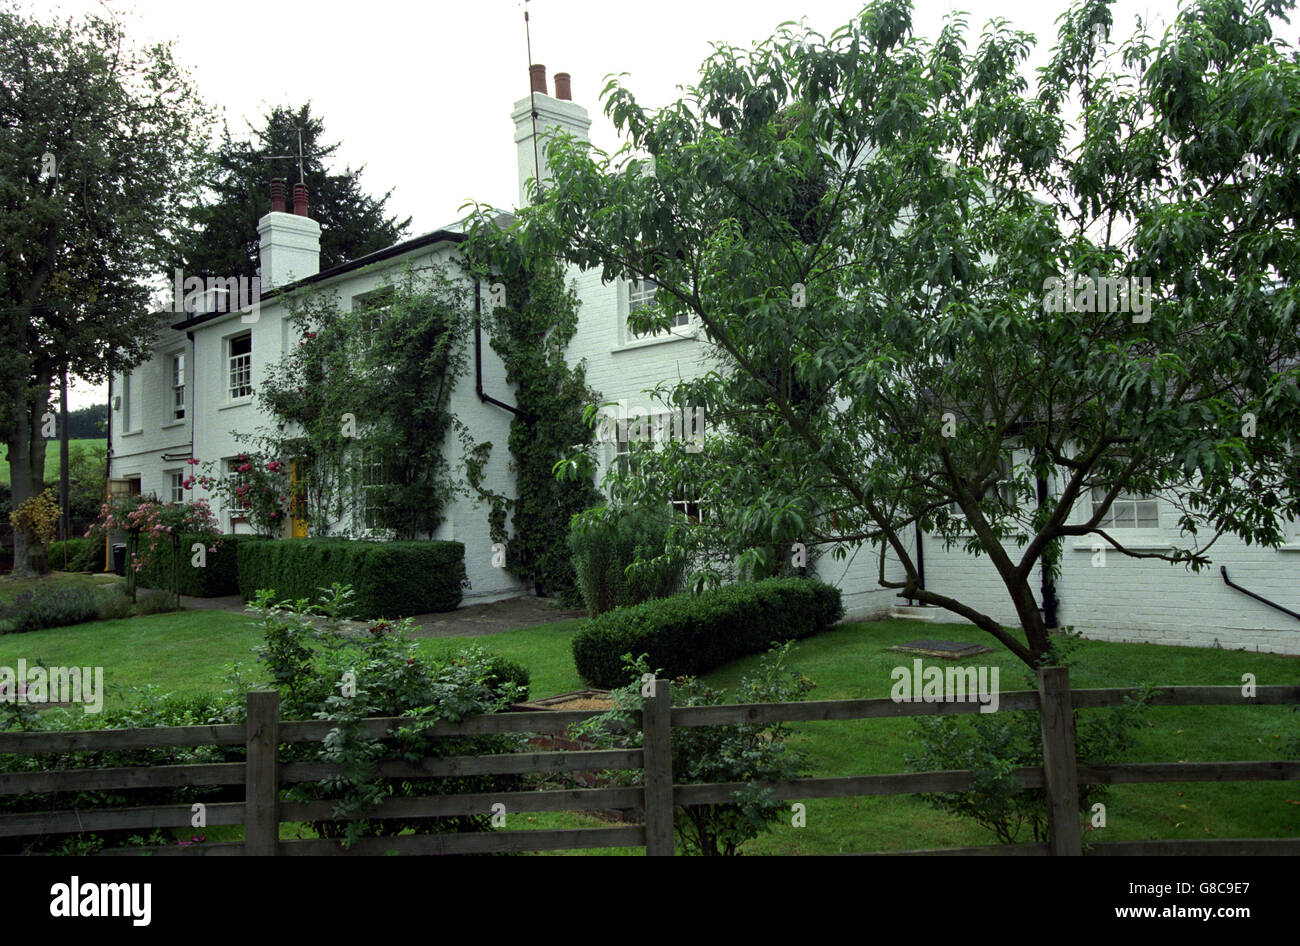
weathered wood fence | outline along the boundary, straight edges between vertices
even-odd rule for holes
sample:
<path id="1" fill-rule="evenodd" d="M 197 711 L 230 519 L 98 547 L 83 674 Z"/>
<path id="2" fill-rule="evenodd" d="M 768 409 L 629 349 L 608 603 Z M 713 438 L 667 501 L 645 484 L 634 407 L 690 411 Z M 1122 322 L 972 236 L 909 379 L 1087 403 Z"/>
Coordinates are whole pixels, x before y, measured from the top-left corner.
<path id="1" fill-rule="evenodd" d="M 205 805 L 207 826 L 244 825 L 245 841 L 106 850 L 103 854 L 262 855 L 491 853 L 642 846 L 648 855 L 673 854 L 673 807 L 729 802 L 744 783 L 674 784 L 671 763 L 671 728 L 748 723 L 785 723 L 975 713 L 981 709 L 977 702 L 910 703 L 876 699 L 671 708 L 671 682 L 659 679 L 637 722 L 644 734 L 642 749 L 535 752 L 380 762 L 381 776 L 401 779 L 642 769 L 642 784 L 633 786 L 386 798 L 368 816 L 411 819 L 490 814 L 500 804 L 507 813 L 641 809 L 644 823 L 612 827 L 400 835 L 362 839 L 346 851 L 333 839 L 280 840 L 281 824 L 336 820 L 334 801 L 288 802 L 279 798 L 284 787 L 340 775 L 340 766 L 313 762 L 280 763 L 278 748 L 283 744 L 321 741 L 335 727 L 330 721 L 281 721 L 275 691 L 249 692 L 246 724 L 68 732 L 0 732 L 0 753 L 56 753 L 213 745 L 246 747 L 245 762 L 85 769 L 0 774 L 0 795 L 194 786 L 244 786 L 244 801 Z M 1300 780 L 1300 761 L 1129 763 L 1099 766 L 1078 765 L 1075 752 L 1073 711 L 1119 706 L 1142 691 L 1124 688 L 1070 691 L 1067 670 L 1051 667 L 1041 671 L 1038 690 L 1001 694 L 997 711 L 1039 711 L 1045 764 L 1013 772 L 1022 787 L 1047 791 L 1051 842 L 902 852 L 910 854 L 1082 854 L 1079 785 L 1129 783 Z M 25 838 L 112 830 L 189 828 L 193 814 L 189 804 L 146 807 L 51 811 L 0 815 L 0 838 Z M 971 787 L 974 772 L 964 770 L 795 779 L 765 784 L 785 800 L 963 791 Z M 1092 854 L 1300 854 L 1300 838 L 1095 842 Z M 553 732 L 600 714 L 598 710 L 497 713 L 433 725 L 434 736 Z M 1300 705 L 1300 686 L 1261 686 L 1248 698 L 1239 687 L 1175 686 L 1158 689 L 1148 699 L 1149 706 Z M 411 719 L 370 719 L 365 731 L 381 737 Z"/>

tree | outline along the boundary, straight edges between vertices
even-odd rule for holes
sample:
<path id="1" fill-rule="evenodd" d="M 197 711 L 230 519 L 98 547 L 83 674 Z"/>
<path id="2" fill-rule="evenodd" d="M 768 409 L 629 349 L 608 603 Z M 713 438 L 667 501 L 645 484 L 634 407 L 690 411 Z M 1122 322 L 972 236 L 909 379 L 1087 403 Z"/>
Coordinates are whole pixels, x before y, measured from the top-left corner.
<path id="1" fill-rule="evenodd" d="M 51 436 L 50 390 L 62 370 L 96 384 L 145 360 L 160 323 L 148 305 L 149 292 L 138 274 L 159 269 L 180 219 L 180 209 L 197 189 L 198 152 L 177 143 L 201 140 L 204 111 L 167 45 L 132 48 L 119 23 L 96 16 L 49 26 L 27 19 L 13 7 L 0 11 L 0 228 L 6 236 L 0 248 L 0 399 L 0 424 L 10 461 L 14 507 L 43 490 L 46 437 Z M 21 575 L 33 570 L 27 541 L 16 539 L 14 571 Z"/>
<path id="2" fill-rule="evenodd" d="M 259 265 L 258 220 L 270 211 L 269 180 L 275 176 L 298 182 L 299 130 L 303 155 L 303 179 L 309 191 L 309 214 L 322 225 L 320 266 L 323 271 L 396 243 L 407 231 L 411 218 L 399 221 L 385 210 L 391 191 L 376 199 L 361 189 L 360 176 L 365 166 L 338 174 L 327 173 L 325 162 L 335 154 L 340 144 L 323 144 L 324 124 L 307 103 L 297 108 L 279 105 L 263 116 L 263 125 L 248 139 L 234 137 L 227 128 L 204 181 L 209 198 L 192 212 L 191 223 L 196 237 L 176 250 L 168 270 L 179 268 L 189 275 L 233 277 L 256 275 Z"/>
<path id="3" fill-rule="evenodd" d="M 893 560 L 878 582 L 975 622 L 1030 665 L 1049 655 L 1049 637 L 1032 586 L 1036 567 L 1054 573 L 1062 539 L 1087 535 L 1119 554 L 1204 568 L 1212 545 L 1224 533 L 1267 546 L 1280 543 L 1287 517 L 1300 515 L 1300 464 L 1291 439 L 1300 427 L 1297 219 L 1300 59 L 1273 34 L 1271 19 L 1293 8 L 1292 0 L 1198 0 L 1157 41 L 1141 29 L 1117 44 L 1107 2 L 1082 0 L 1061 17 L 1058 43 L 1034 90 L 1020 72 L 1034 39 L 997 20 L 971 43 L 963 15 L 953 15 L 934 42 L 913 36 L 909 2 L 875 0 L 827 39 L 787 23 L 748 51 L 718 44 L 684 99 L 649 111 L 616 79 L 604 90 L 605 110 L 630 143 L 612 156 L 569 138 L 551 147 L 553 179 L 516 225 L 522 240 L 612 276 L 651 277 L 659 286 L 657 305 L 628 319 L 641 332 L 687 313 L 701 325 L 715 369 L 669 386 L 675 396 L 708 405 L 712 433 L 703 452 L 649 450 L 624 489 L 649 496 L 691 476 L 717 509 L 712 526 L 755 563 L 772 554 L 762 544 L 797 541 L 844 556 L 851 547 L 879 545 Z M 1019 635 L 968 603 L 923 587 L 909 540 L 916 525 L 991 561 L 1019 618 Z M 1183 534 L 1167 552 L 1130 548 L 1106 523 L 1118 497 L 1157 493 L 1176 502 Z"/>

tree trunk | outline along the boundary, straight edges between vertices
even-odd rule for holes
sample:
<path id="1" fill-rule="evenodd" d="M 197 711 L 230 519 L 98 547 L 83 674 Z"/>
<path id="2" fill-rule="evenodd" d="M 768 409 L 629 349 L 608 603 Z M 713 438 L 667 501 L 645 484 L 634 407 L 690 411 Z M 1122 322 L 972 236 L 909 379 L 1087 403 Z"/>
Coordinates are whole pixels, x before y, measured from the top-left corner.
<path id="1" fill-rule="evenodd" d="M 11 473 L 12 508 L 16 509 L 25 500 L 40 493 L 44 487 L 45 459 L 45 443 L 41 431 L 41 418 L 49 409 L 48 379 L 44 379 L 46 392 L 43 398 L 31 398 L 17 405 L 13 431 L 7 443 Z M 13 575 L 17 577 L 33 577 L 43 573 L 47 568 L 45 546 L 28 542 L 19 530 L 15 530 Z"/>

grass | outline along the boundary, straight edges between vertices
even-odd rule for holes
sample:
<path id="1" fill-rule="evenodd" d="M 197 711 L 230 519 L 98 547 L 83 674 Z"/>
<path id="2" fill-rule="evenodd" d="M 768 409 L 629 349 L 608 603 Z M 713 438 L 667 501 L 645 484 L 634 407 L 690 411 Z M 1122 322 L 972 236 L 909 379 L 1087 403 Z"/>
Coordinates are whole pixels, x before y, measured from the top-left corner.
<path id="1" fill-rule="evenodd" d="M 61 459 L 58 439 L 44 441 L 46 448 L 46 480 L 57 479 L 61 471 Z M 76 445 L 80 444 L 89 446 L 94 445 L 104 447 L 107 443 L 106 438 L 82 438 L 69 440 L 69 446 L 70 454 L 74 453 Z M 7 459 L 0 463 L 0 484 L 8 485 L 11 481 L 11 469 Z"/>
<path id="2" fill-rule="evenodd" d="M 110 702 L 136 684 L 149 683 L 182 694 L 223 687 L 229 666 L 239 661 L 251 669 L 258 635 L 247 615 L 210 611 L 186 611 L 0 637 L 0 665 L 12 666 L 18 657 L 50 663 L 105 666 Z M 1246 837 L 1294 837 L 1300 835 L 1300 789 L 1288 782 L 1116 786 L 1106 801 L 1108 826 L 1088 838 L 1114 839 Z M 746 854 L 802 854 L 994 844 L 992 835 L 975 824 L 929 807 L 913 796 L 807 800 L 807 827 L 793 828 L 786 816 L 771 831 L 745 846 Z M 818 684 L 809 699 L 889 697 L 892 668 L 910 665 L 912 658 L 887 648 L 921 636 L 993 644 L 996 650 L 967 662 L 999 667 L 1002 692 L 1026 688 L 1019 661 L 980 631 L 967 625 L 926 625 L 893 620 L 845 625 L 794 646 L 792 665 Z M 1293 657 L 1204 649 L 1083 641 L 1071 675 L 1076 688 L 1162 684 L 1240 685 L 1243 673 L 1253 673 L 1259 684 L 1300 684 L 1300 661 Z M 1201 761 L 1281 758 L 1281 745 L 1300 728 L 1300 716 L 1289 707 L 1152 707 L 1131 761 Z M 905 771 L 904 755 L 915 747 L 909 719 L 800 723 L 791 741 L 807 754 L 812 776 L 859 775 Z M 532 673 L 532 697 L 542 697 L 584 687 L 573 666 L 569 642 L 582 621 L 568 620 L 485 637 L 420 639 L 418 649 L 433 656 L 477 645 L 526 664 Z M 592 826 L 603 823 L 584 814 L 516 815 L 527 828 Z M 758 656 L 741 659 L 706 676 L 714 686 L 733 686 L 758 665 Z"/>

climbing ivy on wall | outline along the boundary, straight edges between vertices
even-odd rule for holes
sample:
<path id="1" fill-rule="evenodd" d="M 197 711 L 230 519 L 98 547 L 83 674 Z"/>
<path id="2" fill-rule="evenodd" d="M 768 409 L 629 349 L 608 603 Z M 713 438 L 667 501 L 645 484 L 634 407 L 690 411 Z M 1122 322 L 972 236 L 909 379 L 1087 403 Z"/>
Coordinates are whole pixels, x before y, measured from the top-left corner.
<path id="1" fill-rule="evenodd" d="M 493 541 L 506 544 L 506 567 L 514 574 L 533 583 L 539 593 L 578 604 L 575 575 L 567 545 L 569 517 L 602 500 L 590 480 L 556 480 L 555 463 L 592 438 L 592 428 L 583 421 L 583 407 L 599 399 L 585 381 L 585 362 L 570 365 L 564 352 L 577 331 L 579 302 L 557 262 L 524 249 L 511 234 L 490 221 L 481 221 L 465 245 L 465 264 L 479 276 L 484 285 L 482 327 L 492 349 L 501 357 L 519 414 L 512 418 L 508 443 L 516 486 L 515 499 L 489 491 L 483 485 L 482 470 L 494 445 L 466 443 L 467 480 L 488 504 Z"/>
<path id="2" fill-rule="evenodd" d="M 448 432 L 461 426 L 448 406 L 454 383 L 467 366 L 465 344 L 471 323 L 470 285 L 452 278 L 441 265 L 407 268 L 386 275 L 383 286 L 347 308 L 329 291 L 308 291 L 289 298 L 290 322 L 299 340 L 272 369 L 258 393 L 260 403 L 277 419 L 277 427 L 252 438 L 263 452 L 298 466 L 301 476 L 297 494 L 311 535 L 354 534 L 407 539 L 432 533 L 442 521 L 445 507 L 460 487 L 443 453 Z"/>

